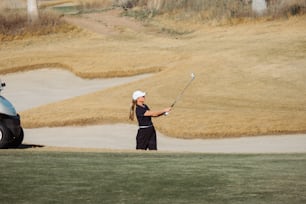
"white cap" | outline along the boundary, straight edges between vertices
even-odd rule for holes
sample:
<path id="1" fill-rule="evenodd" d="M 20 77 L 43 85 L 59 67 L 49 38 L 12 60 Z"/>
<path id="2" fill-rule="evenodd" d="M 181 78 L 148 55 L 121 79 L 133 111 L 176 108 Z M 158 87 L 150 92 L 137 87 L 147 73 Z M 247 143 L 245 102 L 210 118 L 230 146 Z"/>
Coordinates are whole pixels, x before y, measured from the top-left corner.
<path id="1" fill-rule="evenodd" d="M 136 100 L 140 97 L 142 97 L 146 95 L 146 93 L 139 90 L 136 91 L 135 90 L 132 96 L 133 100 Z"/>

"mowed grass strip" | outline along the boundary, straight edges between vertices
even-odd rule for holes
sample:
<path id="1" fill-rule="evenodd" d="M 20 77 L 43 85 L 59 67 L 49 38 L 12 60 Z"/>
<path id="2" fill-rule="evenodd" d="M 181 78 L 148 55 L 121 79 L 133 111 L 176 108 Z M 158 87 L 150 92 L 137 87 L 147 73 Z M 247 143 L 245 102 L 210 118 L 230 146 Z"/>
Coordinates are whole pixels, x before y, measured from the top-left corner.
<path id="1" fill-rule="evenodd" d="M 246 155 L 185 154 L 157 153 L 104 153 L 60 152 L 1 150 L 0 155 L 0 187 L 0 200 L 4 203 L 134 203 L 249 203 L 292 203 L 305 203 L 306 199 L 305 193 L 306 189 L 306 154 Z"/>

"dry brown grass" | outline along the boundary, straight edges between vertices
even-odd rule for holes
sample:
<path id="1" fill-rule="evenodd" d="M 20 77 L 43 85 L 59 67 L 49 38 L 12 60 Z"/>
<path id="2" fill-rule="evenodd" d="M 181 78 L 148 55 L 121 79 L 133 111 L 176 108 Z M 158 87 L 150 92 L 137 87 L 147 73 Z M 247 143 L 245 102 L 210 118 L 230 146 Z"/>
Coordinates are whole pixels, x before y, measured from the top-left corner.
<path id="1" fill-rule="evenodd" d="M 68 24 L 60 18 L 58 14 L 48 11 L 41 12 L 39 20 L 33 24 L 28 21 L 26 12 L 22 11 L 13 11 L 9 10 L 0 14 L 0 41 L 7 41 L 26 38 L 35 36 L 46 35 L 54 33 L 60 33 L 58 32 L 65 33 L 70 32 L 77 29 L 73 26 Z"/>
<path id="2" fill-rule="evenodd" d="M 292 0 L 288 1 L 282 1 L 278 3 L 276 3 L 270 6 L 268 12 L 269 15 L 275 17 L 273 18 L 287 17 L 292 16 L 305 14 L 306 12 L 306 0 Z"/>
<path id="3" fill-rule="evenodd" d="M 145 18 L 152 17 L 152 15 L 161 15 L 170 17 L 170 18 L 182 21 L 185 20 L 189 21 L 191 20 L 204 23 L 225 24 L 234 24 L 252 20 L 253 21 L 259 18 L 269 20 L 276 19 L 298 15 L 302 15 L 306 13 L 306 0 L 292 0 L 288 1 L 278 0 L 274 0 L 269 6 L 266 12 L 260 15 L 253 12 L 251 6 L 251 1 L 245 0 L 174 0 L 130 0 L 136 7 L 140 7 L 134 11 L 132 10 L 127 11 L 127 15 L 134 16 L 137 18 Z"/>
<path id="4" fill-rule="evenodd" d="M 56 6 L 67 3 L 78 3 L 74 1 L 77 1 L 75 0 L 53 0 L 51 1 L 38 1 L 39 10 L 40 9 L 44 9 L 49 8 L 55 6 Z"/>
<path id="5" fill-rule="evenodd" d="M 109 77 L 119 75 L 127 75 L 155 71 L 160 71 L 150 78 L 136 82 L 87 95 L 32 109 L 21 113 L 24 127 L 100 124 L 121 122 L 128 123 L 128 116 L 131 94 L 135 89 L 142 89 L 148 92 L 147 102 L 152 109 L 159 109 L 171 104 L 179 92 L 190 78 L 190 72 L 196 73 L 196 79 L 168 117 L 159 118 L 154 121 L 157 128 L 164 133 L 173 136 L 187 138 L 227 137 L 232 136 L 284 133 L 306 132 L 306 99 L 305 95 L 306 85 L 306 46 L 306 16 L 296 16 L 286 20 L 268 21 L 244 24 L 236 26 L 225 26 L 189 25 L 192 29 L 197 28 L 195 32 L 189 35 L 175 36 L 161 35 L 144 30 L 142 32 L 125 29 L 118 35 L 101 35 L 89 33 L 79 33 L 71 35 L 61 34 L 16 42 L 8 42 L 0 44 L 0 72 L 5 72 L 35 68 L 48 63 L 57 67 L 68 68 L 79 76 L 90 77 Z M 175 26 L 167 19 L 155 19 L 166 26 Z"/>
<path id="6" fill-rule="evenodd" d="M 107 8 L 113 6 L 113 0 L 102 0 L 98 1 L 94 0 L 77 0 L 78 6 L 79 4 L 79 9 L 84 10 L 89 10 L 103 8 Z"/>
<path id="7" fill-rule="evenodd" d="M 13 9 L 17 9 L 26 8 L 26 0 L 1 0 L 0 3 L 0 11 L 1 13 L 7 10 Z"/>

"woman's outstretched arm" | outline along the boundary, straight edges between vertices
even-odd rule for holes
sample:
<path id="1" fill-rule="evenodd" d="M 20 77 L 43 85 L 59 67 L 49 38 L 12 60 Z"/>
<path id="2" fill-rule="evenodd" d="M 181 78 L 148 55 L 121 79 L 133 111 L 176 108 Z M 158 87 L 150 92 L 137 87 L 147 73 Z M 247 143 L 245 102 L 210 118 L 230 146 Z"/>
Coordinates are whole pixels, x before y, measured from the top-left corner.
<path id="1" fill-rule="evenodd" d="M 156 111 L 147 110 L 144 115 L 145 116 L 157 117 L 162 115 L 167 112 L 170 112 L 171 110 L 170 106 L 169 108 L 166 108 L 162 110 Z"/>

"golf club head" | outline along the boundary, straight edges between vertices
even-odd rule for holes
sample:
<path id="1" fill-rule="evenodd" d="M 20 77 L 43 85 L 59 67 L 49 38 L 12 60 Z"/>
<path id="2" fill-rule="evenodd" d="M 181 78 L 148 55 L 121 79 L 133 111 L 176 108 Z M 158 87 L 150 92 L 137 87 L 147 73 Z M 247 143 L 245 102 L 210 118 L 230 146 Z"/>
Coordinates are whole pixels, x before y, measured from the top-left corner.
<path id="1" fill-rule="evenodd" d="M 191 73 L 191 75 L 192 81 L 195 77 L 195 74 L 193 73 Z"/>

